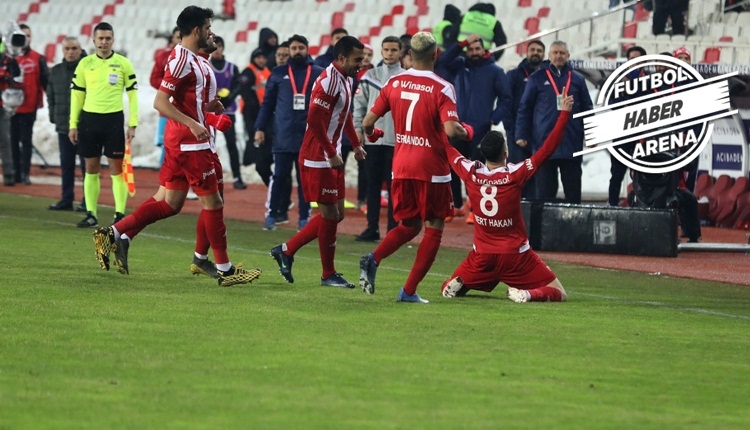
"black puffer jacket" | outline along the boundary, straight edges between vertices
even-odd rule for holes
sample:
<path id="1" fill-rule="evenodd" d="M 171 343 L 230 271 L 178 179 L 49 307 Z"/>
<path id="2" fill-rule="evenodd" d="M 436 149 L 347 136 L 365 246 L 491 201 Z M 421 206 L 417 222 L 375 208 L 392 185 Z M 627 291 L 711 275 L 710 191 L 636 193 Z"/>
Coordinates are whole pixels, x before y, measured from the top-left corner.
<path id="1" fill-rule="evenodd" d="M 80 60 L 79 60 L 72 62 L 63 61 L 52 68 L 49 73 L 49 77 L 46 90 L 50 121 L 55 124 L 57 133 L 67 134 L 69 130 L 70 100 L 71 83 L 74 72 Z"/>

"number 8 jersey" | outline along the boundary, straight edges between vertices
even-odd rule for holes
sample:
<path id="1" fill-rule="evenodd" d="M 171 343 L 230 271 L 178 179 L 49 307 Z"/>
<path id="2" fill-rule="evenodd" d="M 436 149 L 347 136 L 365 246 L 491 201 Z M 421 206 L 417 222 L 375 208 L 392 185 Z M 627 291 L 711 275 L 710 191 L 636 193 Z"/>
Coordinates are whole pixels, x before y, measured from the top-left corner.
<path id="1" fill-rule="evenodd" d="M 392 172 L 394 179 L 413 179 L 436 183 L 448 183 L 451 178 L 446 149 L 449 145 L 443 125 L 446 121 L 459 121 L 457 113 L 455 91 L 453 85 L 437 76 L 434 72 L 410 69 L 390 78 L 383 87 L 371 110 L 380 117 L 384 116 L 388 111 L 392 112 L 395 134 L 395 145 Z"/>

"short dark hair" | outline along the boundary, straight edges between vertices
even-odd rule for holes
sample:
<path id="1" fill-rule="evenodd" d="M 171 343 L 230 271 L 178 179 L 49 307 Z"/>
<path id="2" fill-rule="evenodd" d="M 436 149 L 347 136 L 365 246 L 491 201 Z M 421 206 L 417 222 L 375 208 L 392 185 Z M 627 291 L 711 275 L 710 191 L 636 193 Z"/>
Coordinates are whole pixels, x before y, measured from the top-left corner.
<path id="1" fill-rule="evenodd" d="M 192 5 L 184 8 L 178 16 L 176 24 L 180 31 L 182 38 L 188 35 L 197 27 L 202 27 L 207 19 L 212 19 L 214 15 L 213 11 L 209 8 L 204 8 Z"/>
<path id="2" fill-rule="evenodd" d="M 673 56 L 671 52 L 662 52 L 658 55 L 663 55 L 672 57 Z"/>
<path id="3" fill-rule="evenodd" d="M 355 37 L 348 35 L 343 37 L 338 41 L 334 47 L 333 53 L 335 58 L 337 58 L 341 55 L 348 57 L 352 53 L 354 49 L 358 49 L 363 50 L 365 46 Z"/>
<path id="4" fill-rule="evenodd" d="M 346 35 L 349 35 L 348 31 L 346 29 L 342 28 L 336 28 L 332 30 L 331 35 L 332 37 L 338 34 L 340 34 L 342 33 Z"/>
<path id="5" fill-rule="evenodd" d="M 97 31 L 110 31 L 114 33 L 114 31 L 112 25 L 106 22 L 100 22 L 95 26 L 93 30 L 93 34 L 96 34 Z"/>
<path id="6" fill-rule="evenodd" d="M 291 43 L 295 41 L 304 44 L 305 46 L 309 46 L 309 43 L 306 37 L 302 36 L 303 35 L 294 34 L 294 35 L 290 37 L 287 41 L 290 46 L 292 44 Z"/>
<path id="7" fill-rule="evenodd" d="M 285 41 L 281 43 L 280 43 L 278 47 L 279 48 L 289 48 L 290 43 L 288 42 L 290 41 Z"/>
<path id="8" fill-rule="evenodd" d="M 31 28 L 26 24 L 24 23 L 20 23 L 22 24 L 19 24 L 19 28 L 22 30 L 29 29 L 27 30 L 31 30 Z"/>
<path id="9" fill-rule="evenodd" d="M 502 133 L 495 130 L 491 130 L 484 136 L 479 145 L 479 149 L 481 153 L 487 161 L 495 163 L 502 161 L 504 155 L 507 151 L 507 145 L 504 137 Z"/>
<path id="10" fill-rule="evenodd" d="M 546 51 L 546 47 L 545 45 L 542 41 L 538 39 L 535 39 L 528 42 L 527 47 L 530 45 L 535 44 L 540 45 L 544 51 L 545 49 Z"/>
<path id="11" fill-rule="evenodd" d="M 225 46 L 225 43 L 223 38 L 219 36 L 215 35 L 214 36 L 214 42 L 216 45 L 220 45 Z"/>
<path id="12" fill-rule="evenodd" d="M 632 52 L 638 52 L 643 56 L 647 55 L 647 54 L 646 50 L 642 47 L 636 45 L 629 48 L 626 52 L 626 58 L 628 58 Z"/>
<path id="13" fill-rule="evenodd" d="M 381 43 L 381 47 L 386 43 L 397 43 L 399 47 L 399 49 L 403 49 L 403 44 L 400 38 L 391 35 L 384 38 Z"/>

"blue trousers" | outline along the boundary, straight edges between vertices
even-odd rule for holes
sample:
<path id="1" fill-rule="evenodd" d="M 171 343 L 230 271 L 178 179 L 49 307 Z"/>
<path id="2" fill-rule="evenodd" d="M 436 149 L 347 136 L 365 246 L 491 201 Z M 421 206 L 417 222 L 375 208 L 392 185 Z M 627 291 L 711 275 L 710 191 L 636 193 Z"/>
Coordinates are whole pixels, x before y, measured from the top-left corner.
<path id="1" fill-rule="evenodd" d="M 58 140 L 60 159 L 62 186 L 61 202 L 68 203 L 73 203 L 75 199 L 75 175 L 77 148 L 69 139 L 67 134 L 62 133 L 58 133 Z M 82 178 L 85 174 L 85 162 L 83 157 L 79 156 L 81 172 Z"/>

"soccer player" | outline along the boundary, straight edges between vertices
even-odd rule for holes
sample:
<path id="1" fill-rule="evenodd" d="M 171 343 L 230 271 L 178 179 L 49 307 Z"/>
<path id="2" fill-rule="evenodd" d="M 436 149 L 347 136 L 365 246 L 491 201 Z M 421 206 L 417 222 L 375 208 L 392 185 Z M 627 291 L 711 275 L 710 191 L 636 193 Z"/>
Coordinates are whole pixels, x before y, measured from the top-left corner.
<path id="1" fill-rule="evenodd" d="M 138 113 L 137 80 L 132 63 L 125 57 L 113 51 L 114 35 L 113 28 L 109 23 L 101 22 L 94 27 L 93 37 L 96 48 L 95 55 L 89 55 L 81 59 L 74 73 L 71 85 L 71 103 L 69 127 L 69 140 L 79 146 L 78 152 L 85 158 L 86 172 L 84 180 L 84 194 L 87 212 L 86 217 L 76 225 L 80 228 L 96 227 L 98 223 L 97 216 L 97 209 L 100 190 L 100 161 L 102 154 L 108 158 L 115 208 L 115 223 L 123 218 L 128 194 L 127 185 L 121 173 L 126 141 L 134 138 L 137 125 Z M 124 119 L 123 90 L 128 94 L 129 114 L 127 136 L 123 133 Z"/>
<path id="2" fill-rule="evenodd" d="M 567 297 L 565 290 L 557 277 L 529 246 L 521 210 L 521 195 L 525 184 L 552 155 L 562 140 L 575 99 L 563 91 L 559 115 L 556 124 L 540 149 L 528 159 L 518 164 L 507 163 L 508 147 L 502 134 L 497 131 L 490 131 L 480 143 L 479 149 L 486 160 L 486 164 L 466 159 L 452 147 L 448 147 L 448 154 L 454 171 L 464 180 L 475 215 L 473 248 L 448 281 L 442 285 L 442 295 L 447 298 L 465 295 L 468 290 L 492 291 L 500 281 L 508 284 L 507 297 L 518 303 L 533 301 L 565 301 Z"/>
<path id="3" fill-rule="evenodd" d="M 212 125 L 219 129 L 226 125 L 226 117 L 214 114 L 223 112 L 219 99 L 209 97 L 215 94 L 215 82 L 209 62 L 198 55 L 199 49 L 208 46 L 213 15 L 212 9 L 188 6 L 180 14 L 177 21 L 182 37 L 181 43 L 175 47 L 170 56 L 160 88 L 155 98 L 154 107 L 168 119 L 165 135 L 165 160 L 160 172 L 160 182 L 164 183 L 164 200 L 151 199 L 126 218 L 110 227 L 96 230 L 94 236 L 97 257 L 103 270 L 109 268 L 109 253 L 117 248 L 117 243 L 123 232 L 137 231 L 156 221 L 177 214 L 182 207 L 190 187 L 197 193 L 203 208 L 198 219 L 196 253 L 200 240 L 211 245 L 216 263 L 218 282 L 220 286 L 248 283 L 260 276 L 260 269 L 247 270 L 232 265 L 227 253 L 226 228 L 223 218 L 223 201 L 220 194 L 215 155 L 212 149 L 210 130 L 205 125 Z"/>
<path id="4" fill-rule="evenodd" d="M 435 259 L 441 241 L 445 218 L 453 213 L 450 167 L 446 151 L 449 146 L 447 136 L 471 141 L 473 130 L 468 126 L 460 124 L 457 112 L 454 86 L 433 73 L 437 54 L 437 43 L 430 32 L 419 32 L 412 37 L 410 53 L 412 68 L 391 78 L 383 87 L 377 100 L 362 122 L 366 137 L 371 143 L 384 136 L 383 130 L 373 127 L 376 121 L 390 111 L 393 117 L 396 139 L 392 169 L 393 180 L 392 184 L 393 216 L 401 224 L 389 232 L 373 252 L 363 257 L 360 262 L 360 287 L 368 294 L 374 294 L 376 269 L 380 262 L 419 234 L 424 223 L 426 229 L 413 266 L 404 287 L 400 290 L 397 301 L 427 303 L 416 294 L 417 286 L 427 273 Z"/>
<path id="5" fill-rule="evenodd" d="M 307 126 L 299 156 L 299 163 L 305 201 L 318 203 L 321 213 L 313 217 L 290 241 L 272 248 L 271 255 L 279 265 L 282 276 L 290 283 L 295 282 L 292 273 L 293 256 L 301 247 L 317 238 L 323 270 L 320 285 L 344 288 L 355 288 L 333 267 L 336 245 L 337 224 L 344 219 L 345 175 L 341 153 L 341 136 L 345 132 L 355 147 L 354 151 L 356 160 L 364 160 L 366 153 L 357 137 L 352 119 L 353 81 L 362 63 L 364 45 L 352 36 L 343 36 L 333 48 L 334 60 L 317 78 L 312 89 L 310 106 L 307 118 Z"/>

